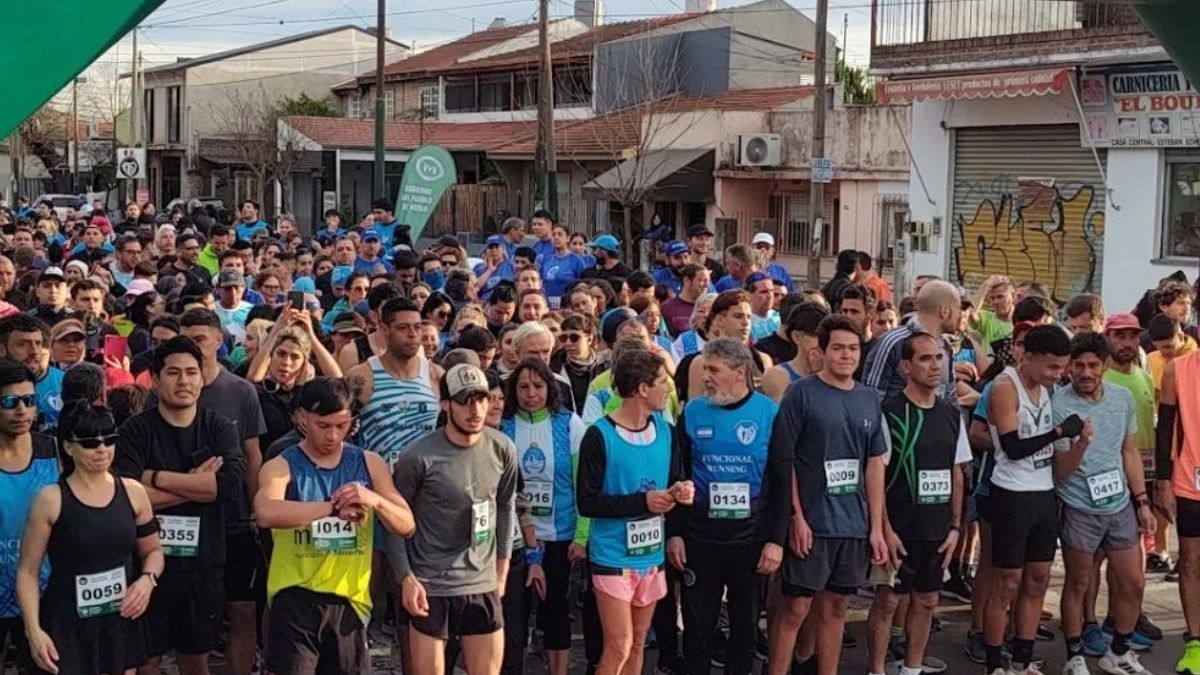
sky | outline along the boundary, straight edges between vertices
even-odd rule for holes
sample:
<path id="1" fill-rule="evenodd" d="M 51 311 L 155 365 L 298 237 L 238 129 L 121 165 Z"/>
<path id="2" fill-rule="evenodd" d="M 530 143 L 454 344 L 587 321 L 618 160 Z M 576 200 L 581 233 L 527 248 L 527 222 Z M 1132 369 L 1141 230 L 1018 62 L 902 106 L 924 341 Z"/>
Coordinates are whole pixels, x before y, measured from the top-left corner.
<path id="1" fill-rule="evenodd" d="M 170 63 L 181 57 L 194 57 L 310 31 L 347 24 L 374 26 L 377 0 L 168 0 L 142 22 L 138 43 L 146 67 Z M 412 0 L 402 3 L 389 2 L 387 23 L 394 39 L 426 48 L 487 27 L 497 17 L 512 23 L 525 22 L 536 18 L 537 0 Z M 116 74 L 129 71 L 132 58 L 132 36 L 125 36 L 81 75 L 88 81 L 79 85 L 80 117 L 112 119 L 113 109 L 129 96 L 127 85 L 117 89 Z M 866 66 L 869 56 L 870 0 L 829 0 L 829 32 L 840 37 L 846 21 L 847 60 L 851 65 Z M 627 21 L 682 11 L 684 0 L 602 0 L 607 22 Z M 550 0 L 552 16 L 571 16 L 573 0 Z M 809 16 L 815 16 L 815 0 L 789 0 L 791 5 Z M 71 91 L 69 87 L 53 99 L 56 106 L 69 105 Z M 746 4 L 751 0 L 717 0 L 718 9 Z"/>

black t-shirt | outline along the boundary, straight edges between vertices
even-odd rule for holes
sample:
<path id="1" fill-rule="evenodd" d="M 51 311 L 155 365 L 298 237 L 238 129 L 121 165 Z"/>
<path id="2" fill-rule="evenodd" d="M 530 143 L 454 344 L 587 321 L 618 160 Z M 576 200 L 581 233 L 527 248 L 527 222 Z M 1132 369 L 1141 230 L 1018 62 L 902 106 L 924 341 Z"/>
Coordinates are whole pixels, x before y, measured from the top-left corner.
<path id="1" fill-rule="evenodd" d="M 726 276 L 726 271 L 722 263 L 719 262 L 713 258 L 710 257 L 705 260 L 705 266 L 710 272 L 710 277 L 714 283 L 718 280 Z"/>
<path id="2" fill-rule="evenodd" d="M 860 357 L 860 361 L 854 375 L 854 380 L 861 382 L 865 364 L 871 352 L 878 342 L 878 337 L 872 337 L 872 339 L 863 343 L 861 347 Z"/>
<path id="3" fill-rule="evenodd" d="M 265 380 L 255 387 L 261 407 L 262 416 L 265 422 L 265 431 L 259 438 L 260 449 L 265 450 L 295 427 L 292 414 L 292 402 L 295 389 L 285 391 L 272 381 Z"/>
<path id="4" fill-rule="evenodd" d="M 220 578 L 226 559 L 224 506 L 245 489 L 244 476 L 246 469 L 241 445 L 233 422 L 208 409 L 198 408 L 192 424 L 187 427 L 175 427 L 164 420 L 157 407 L 152 407 L 126 421 L 119 429 L 113 467 L 119 475 L 141 481 L 143 471 L 154 470 L 187 473 L 211 457 L 220 456 L 225 460 L 216 474 L 217 498 L 213 503 L 188 502 L 156 511 L 159 516 L 199 517 L 198 551 L 191 557 L 167 556 L 164 580 L 185 582 L 198 578 Z"/>
<path id="5" fill-rule="evenodd" d="M 623 262 L 618 261 L 616 265 L 609 269 L 605 269 L 597 265 L 587 268 L 582 272 L 581 277 L 587 279 L 596 278 L 605 280 L 612 284 L 614 279 L 627 279 L 632 272 Z"/>
<path id="6" fill-rule="evenodd" d="M 790 361 L 796 357 L 797 350 L 794 344 L 782 337 L 776 331 L 769 335 L 755 342 L 754 345 L 755 349 L 771 357 L 774 364 L 779 364 L 785 362 Z"/>
<path id="7" fill-rule="evenodd" d="M 947 534 L 951 515 L 950 492 L 962 421 L 957 408 L 938 399 L 932 408 L 919 407 L 902 392 L 883 402 L 882 409 L 890 442 L 891 454 L 885 474 L 887 513 L 892 527 L 903 541 L 942 541 Z"/>

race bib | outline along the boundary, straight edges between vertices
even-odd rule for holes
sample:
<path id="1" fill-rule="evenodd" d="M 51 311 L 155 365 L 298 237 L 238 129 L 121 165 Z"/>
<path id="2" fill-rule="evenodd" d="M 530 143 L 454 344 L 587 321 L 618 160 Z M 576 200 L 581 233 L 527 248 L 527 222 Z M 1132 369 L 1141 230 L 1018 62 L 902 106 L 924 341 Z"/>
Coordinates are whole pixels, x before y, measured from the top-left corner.
<path id="1" fill-rule="evenodd" d="M 126 593 L 126 571 L 123 566 L 108 571 L 92 574 L 84 574 L 76 575 L 75 580 L 77 614 L 81 619 L 112 614 L 118 612 Z"/>
<path id="2" fill-rule="evenodd" d="M 1047 446 L 1047 447 L 1037 452 L 1032 457 L 1035 470 L 1036 469 L 1042 469 L 1051 466 L 1054 452 L 1053 446 Z"/>
<path id="3" fill-rule="evenodd" d="M 947 504 L 950 500 L 952 483 L 950 470 L 919 470 L 918 475 L 918 484 L 917 503 L 921 505 L 940 504 Z"/>
<path id="4" fill-rule="evenodd" d="M 662 516 L 655 516 L 644 520 L 630 521 L 626 523 L 627 544 L 627 554 L 631 556 L 642 556 L 659 552 L 662 548 L 663 534 Z"/>
<path id="5" fill-rule="evenodd" d="M 825 467 L 828 494 L 853 494 L 857 492 L 859 480 L 859 461 L 854 459 L 845 459 L 843 460 L 826 460 Z"/>
<path id="6" fill-rule="evenodd" d="M 530 511 L 534 516 L 550 516 L 553 511 L 553 481 L 525 480 L 525 492 L 529 503 Z"/>
<path id="7" fill-rule="evenodd" d="M 482 502 L 476 502 L 472 504 L 472 540 L 474 545 L 478 545 L 488 541 L 491 535 L 490 503 L 487 500 Z"/>
<path id="8" fill-rule="evenodd" d="M 197 557 L 199 549 L 200 516 L 181 516 L 159 515 L 157 517 L 160 527 L 159 533 L 164 555 L 176 557 Z"/>
<path id="9" fill-rule="evenodd" d="M 358 524 L 348 520 L 344 520 L 336 516 L 330 516 L 313 521 L 311 527 L 312 545 L 316 550 L 325 551 L 337 551 L 354 549 L 357 545 Z"/>
<path id="10" fill-rule="evenodd" d="M 1113 469 L 1099 474 L 1087 477 L 1087 482 L 1092 504 L 1098 507 L 1105 507 L 1114 504 L 1120 500 L 1124 494 L 1125 489 L 1120 470 Z"/>
<path id="11" fill-rule="evenodd" d="M 1149 482 L 1156 479 L 1155 468 L 1156 464 L 1153 450 L 1141 450 L 1140 454 L 1145 482 Z"/>
<path id="12" fill-rule="evenodd" d="M 1194 475 L 1194 489 L 1200 492 L 1200 467 L 1196 467 Z"/>
<path id="13" fill-rule="evenodd" d="M 750 517 L 750 485 L 746 483 L 710 483 L 709 488 L 709 517 L 715 519 L 744 519 Z"/>

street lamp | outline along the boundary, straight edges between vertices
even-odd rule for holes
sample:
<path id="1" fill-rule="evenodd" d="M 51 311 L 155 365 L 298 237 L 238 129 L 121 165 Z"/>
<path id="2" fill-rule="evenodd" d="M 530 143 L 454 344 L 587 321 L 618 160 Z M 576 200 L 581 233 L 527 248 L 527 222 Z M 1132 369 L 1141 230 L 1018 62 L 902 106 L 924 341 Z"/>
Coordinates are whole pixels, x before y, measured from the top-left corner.
<path id="1" fill-rule="evenodd" d="M 79 147 L 78 124 L 77 89 L 80 83 L 87 84 L 88 80 L 84 77 L 77 77 L 73 79 L 72 88 L 72 116 L 70 137 L 74 139 L 74 143 L 72 171 L 72 193 L 77 192 L 79 185 Z M 71 146 L 68 142 L 68 152 L 71 152 Z"/>

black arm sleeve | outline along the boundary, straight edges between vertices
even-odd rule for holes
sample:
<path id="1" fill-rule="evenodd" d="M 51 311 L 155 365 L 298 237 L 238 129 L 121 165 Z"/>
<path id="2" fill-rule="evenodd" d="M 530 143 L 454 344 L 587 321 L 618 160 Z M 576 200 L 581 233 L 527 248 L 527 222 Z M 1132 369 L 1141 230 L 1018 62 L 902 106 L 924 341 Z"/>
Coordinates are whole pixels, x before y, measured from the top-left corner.
<path id="1" fill-rule="evenodd" d="M 682 480 L 691 480 L 691 441 L 686 431 L 683 412 L 681 412 L 672 431 L 672 447 L 671 464 L 669 485 Z M 666 526 L 667 536 L 684 536 L 691 518 L 692 506 L 677 504 L 675 508 L 668 512 L 666 519 Z"/>
<path id="2" fill-rule="evenodd" d="M 1155 473 L 1158 480 L 1170 480 L 1173 472 L 1173 438 L 1176 427 L 1177 409 L 1176 405 L 1160 404 L 1158 408 L 1158 420 L 1156 428 L 1155 457 Z M 1182 426 L 1179 430 L 1182 441 Z"/>
<path id="3" fill-rule="evenodd" d="M 596 425 L 588 428 L 581 444 L 576 490 L 578 511 L 581 516 L 589 518 L 634 518 L 648 514 L 645 494 L 609 495 L 602 492 L 606 467 L 606 458 L 603 437 Z"/>
<path id="4" fill-rule="evenodd" d="M 787 539 L 789 522 L 793 515 L 791 489 L 795 468 L 795 445 L 803 430 L 803 424 L 798 411 L 802 404 L 796 399 L 797 389 L 793 388 L 784 398 L 774 421 L 768 451 L 768 463 L 763 487 L 771 496 L 766 512 L 762 517 L 769 521 L 768 530 L 768 541 L 783 546 Z"/>
<path id="5" fill-rule="evenodd" d="M 1020 440 L 1018 432 L 1015 430 L 999 436 L 1002 451 L 1011 461 L 1017 461 L 1031 456 L 1044 448 L 1059 439 L 1059 435 L 1055 430 L 1033 437 Z"/>

